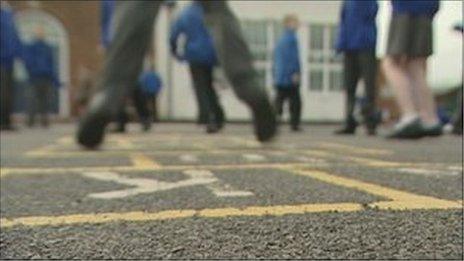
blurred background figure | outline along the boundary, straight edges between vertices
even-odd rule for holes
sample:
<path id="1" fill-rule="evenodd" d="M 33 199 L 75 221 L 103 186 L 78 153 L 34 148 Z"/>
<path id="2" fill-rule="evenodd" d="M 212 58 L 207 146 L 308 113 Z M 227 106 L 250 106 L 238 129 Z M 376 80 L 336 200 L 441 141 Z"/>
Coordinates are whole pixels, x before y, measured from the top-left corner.
<path id="1" fill-rule="evenodd" d="M 43 26 L 36 26 L 34 33 L 34 39 L 31 43 L 24 46 L 24 60 L 29 77 L 30 95 L 28 110 L 28 126 L 33 127 L 35 123 L 35 117 L 38 112 L 41 117 L 41 125 L 44 127 L 48 127 L 49 123 L 48 114 L 49 111 L 52 91 L 51 88 L 59 88 L 60 84 L 58 79 L 57 66 L 53 54 L 53 47 L 45 41 L 44 37 L 45 35 Z"/>
<path id="2" fill-rule="evenodd" d="M 146 105 L 149 118 L 151 122 L 155 121 L 155 122 L 159 121 L 158 114 L 158 97 L 162 89 L 163 85 L 161 78 L 156 71 L 152 62 L 148 62 L 149 66 L 142 72 L 139 78 L 139 85 L 142 91 L 143 97 L 143 101 Z"/>
<path id="3" fill-rule="evenodd" d="M 274 54 L 273 68 L 274 70 L 274 83 L 277 92 L 275 102 L 276 109 L 279 116 L 282 117 L 283 113 L 283 106 L 285 101 L 289 100 L 290 123 L 292 131 L 301 131 L 300 127 L 302 104 L 300 94 L 300 84 L 301 78 L 299 46 L 296 32 L 299 26 L 299 21 L 296 15 L 287 15 L 284 19 L 284 31 L 275 49 Z"/>
<path id="4" fill-rule="evenodd" d="M 93 97 L 86 115 L 81 120 L 77 134 L 77 142 L 88 148 L 95 148 L 102 143 L 105 133 L 105 129 L 115 112 L 123 102 L 126 94 L 137 79 L 142 67 L 143 59 L 149 47 L 153 31 L 153 25 L 159 8 L 162 3 L 157 1 L 125 1 L 118 4 L 118 12 L 115 23 L 115 32 L 106 59 L 101 81 L 99 81 L 99 92 Z M 242 101 L 248 105 L 252 112 L 256 136 L 259 141 L 270 141 L 277 133 L 275 114 L 265 89 L 259 82 L 257 73 L 253 66 L 251 53 L 244 39 L 237 19 L 230 9 L 226 1 L 201 1 L 205 14 L 205 20 L 212 34 L 220 63 L 233 86 L 236 94 Z"/>
<path id="5" fill-rule="evenodd" d="M 458 106 L 453 125 L 453 129 L 452 132 L 457 135 L 462 135 L 463 131 L 463 91 L 461 87 L 458 97 L 458 101 L 457 104 Z M 461 36 L 464 32 L 464 24 L 461 20 L 461 22 L 456 24 L 453 28 L 456 31 L 461 33 Z M 461 85 L 462 87 L 462 82 Z"/>
<path id="6" fill-rule="evenodd" d="M 343 128 L 334 132 L 337 134 L 354 134 L 358 124 L 354 116 L 354 111 L 356 103 L 356 91 L 359 80 L 362 79 L 364 83 L 365 95 L 364 105 L 361 110 L 367 130 L 368 135 L 375 135 L 378 122 L 376 115 L 376 94 L 377 88 L 376 84 L 377 72 L 376 46 L 377 42 L 377 36 L 376 17 L 378 9 L 378 5 L 376 0 L 345 0 L 343 3 L 339 25 L 339 31 L 336 43 L 336 50 L 344 55 L 344 83 L 346 99 L 346 110 L 345 123 Z"/>
<path id="7" fill-rule="evenodd" d="M 0 102 L 0 130 L 7 130 L 11 131 L 16 129 L 12 123 L 11 116 L 13 108 L 14 95 L 13 68 L 14 60 L 20 57 L 22 50 L 21 42 L 19 38 L 14 19 L 13 11 L 6 1 L 1 1 L 0 4 L 0 57 Z"/>
<path id="8" fill-rule="evenodd" d="M 147 56 L 146 60 L 148 65 L 145 70 L 141 73 L 135 87 L 131 89 L 133 93 L 129 94 L 137 113 L 143 131 L 149 131 L 151 128 L 153 120 L 153 106 L 150 106 L 151 101 L 155 100 L 162 86 L 161 80 L 157 73 L 154 70 L 154 65 L 150 62 L 151 57 Z M 122 133 L 126 131 L 126 126 L 129 120 L 129 117 L 127 113 L 126 106 L 121 106 L 120 110 L 117 117 L 117 127 L 114 132 Z"/>
<path id="9" fill-rule="evenodd" d="M 206 129 L 208 133 L 214 133 L 222 129 L 225 121 L 224 112 L 213 84 L 213 70 L 217 63 L 217 59 L 212 39 L 204 23 L 204 19 L 203 8 L 199 2 L 194 1 L 182 11 L 177 20 L 173 23 L 170 34 L 170 47 L 172 53 L 179 61 L 188 61 L 199 113 L 197 122 L 200 124 L 207 124 Z M 179 38 L 185 38 L 184 46 L 178 46 Z"/>
<path id="10" fill-rule="evenodd" d="M 392 0 L 393 12 L 390 25 L 387 50 L 387 56 L 384 61 L 385 76 L 392 86 L 402 116 L 393 131 L 389 136 L 391 138 L 419 138 L 425 136 L 440 136 L 442 133 L 442 128 L 437 115 L 435 102 L 427 83 L 427 59 L 433 52 L 433 40 L 432 25 L 433 19 L 439 8 L 439 0 L 421 0 L 417 1 L 399 0 Z"/>

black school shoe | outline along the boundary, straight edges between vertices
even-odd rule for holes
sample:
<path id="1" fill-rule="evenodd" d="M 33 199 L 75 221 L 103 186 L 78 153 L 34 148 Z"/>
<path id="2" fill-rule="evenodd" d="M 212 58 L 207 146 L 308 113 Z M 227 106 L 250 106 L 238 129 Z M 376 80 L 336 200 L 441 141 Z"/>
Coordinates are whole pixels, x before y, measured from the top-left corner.
<path id="1" fill-rule="evenodd" d="M 343 126 L 342 128 L 335 131 L 334 134 L 339 135 L 354 135 L 358 126 L 358 123 L 353 121 L 353 122 L 348 123 Z"/>
<path id="2" fill-rule="evenodd" d="M 418 139 L 424 136 L 424 130 L 421 123 L 420 119 L 417 119 L 398 129 L 395 129 L 392 133 L 387 136 L 387 138 L 392 139 Z"/>
<path id="3" fill-rule="evenodd" d="M 258 141 L 263 142 L 267 142 L 271 141 L 276 136 L 277 132 L 277 121 L 275 112 L 273 107 L 267 98 L 265 98 L 260 101 L 255 102 L 251 107 L 253 115 L 253 120 L 255 131 L 255 135 Z"/>
<path id="4" fill-rule="evenodd" d="M 79 124 L 77 135 L 77 142 L 81 145 L 89 149 L 96 149 L 103 141 L 105 129 L 110 122 L 112 118 L 112 114 L 110 110 L 109 106 L 105 101 L 107 97 L 104 93 L 100 93 L 93 99 L 89 109 L 82 119 Z"/>
<path id="5" fill-rule="evenodd" d="M 441 124 L 436 124 L 435 126 L 426 128 L 422 127 L 422 134 L 423 136 L 434 137 L 441 136 L 443 133 L 443 129 Z"/>

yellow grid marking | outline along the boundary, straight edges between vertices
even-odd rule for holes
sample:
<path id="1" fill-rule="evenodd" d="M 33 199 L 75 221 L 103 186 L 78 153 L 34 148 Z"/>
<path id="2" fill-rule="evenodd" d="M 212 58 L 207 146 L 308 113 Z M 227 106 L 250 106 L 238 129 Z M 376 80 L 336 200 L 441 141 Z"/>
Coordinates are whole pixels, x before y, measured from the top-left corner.
<path id="1" fill-rule="evenodd" d="M 151 221 L 186 218 L 194 216 L 208 218 L 221 218 L 231 216 L 263 216 L 267 215 L 274 216 L 279 216 L 291 214 L 303 214 L 307 213 L 336 211 L 341 212 L 352 212 L 362 210 L 361 204 L 345 203 L 335 203 L 333 204 L 310 204 L 294 205 L 272 206 L 254 206 L 246 207 L 241 209 L 237 208 L 225 208 L 194 210 L 171 210 L 156 212 L 140 212 L 140 211 L 121 213 L 76 214 L 72 215 L 51 216 L 24 217 L 11 219 L 3 218 L 0 221 L 0 228 L 8 228 L 21 225 L 30 227 L 67 225 L 80 224 L 84 223 L 88 224 L 105 223 L 123 221 Z"/>
<path id="2" fill-rule="evenodd" d="M 341 212 L 351 212 L 360 211 L 365 208 L 359 203 L 328 203 L 326 204 L 310 204 L 290 205 L 268 206 L 250 206 L 242 208 L 223 208 L 196 210 L 171 210 L 152 213 L 142 212 L 110 213 L 65 215 L 59 216 L 45 216 L 10 218 L 2 218 L 0 221 L 0 227 L 7 228 L 20 225 L 33 227 L 38 226 L 49 226 L 66 225 L 88 223 L 104 223 L 122 221 L 151 221 L 171 219 L 187 218 L 196 216 L 208 218 L 220 218 L 232 216 L 278 216 L 292 214 L 299 214 L 334 211 Z M 425 209 L 462 209 L 462 202 L 438 199 L 433 197 L 418 195 L 369 183 L 333 175 L 320 171 L 306 170 L 293 167 L 281 168 L 295 174 L 306 176 L 331 184 L 349 188 L 390 199 L 392 201 L 382 201 L 369 204 L 370 207 L 376 207 L 383 210 L 402 210 Z"/>
<path id="3" fill-rule="evenodd" d="M 134 171 L 170 171 L 194 169 L 224 170 L 243 169 L 264 169 L 275 168 L 304 167 L 309 165 L 306 163 L 268 163 L 266 164 L 236 164 L 214 165 L 188 165 L 152 166 L 148 165 L 130 166 L 112 166 L 90 167 L 79 167 L 43 168 L 0 168 L 0 177 L 4 178 L 8 176 L 18 175 L 53 174 L 65 175 L 69 173 L 94 172 L 105 171 L 114 171 L 116 172 L 121 171 L 125 172 Z"/>
<path id="4" fill-rule="evenodd" d="M 393 154 L 393 152 L 389 150 L 375 149 L 365 148 L 336 143 L 324 142 L 319 144 L 319 147 L 322 148 L 339 151 L 339 152 L 357 154 L 379 155 L 389 155 Z"/>
<path id="5" fill-rule="evenodd" d="M 159 169 L 160 167 L 160 165 L 152 159 L 150 158 L 146 155 L 139 153 L 133 153 L 135 154 L 131 154 L 130 158 L 135 168 L 146 168 Z"/>
<path id="6" fill-rule="evenodd" d="M 384 210 L 443 209 L 462 209 L 463 205 L 462 200 L 445 200 L 432 197 L 419 195 L 374 184 L 334 175 L 318 170 L 308 170 L 308 163 L 282 163 L 207 165 L 186 165 L 162 166 L 145 154 L 135 153 L 135 144 L 125 137 L 111 137 L 110 141 L 115 143 L 118 150 L 112 150 L 104 152 L 63 152 L 55 151 L 58 145 L 70 145 L 73 141 L 71 136 L 59 138 L 57 145 L 50 145 L 27 153 L 26 156 L 39 157 L 55 157 L 83 155 L 120 155 L 129 156 L 134 166 L 125 166 L 62 168 L 0 168 L 0 178 L 16 174 L 55 174 L 80 173 L 86 171 L 150 171 L 199 169 L 218 170 L 245 169 L 267 169 L 271 168 L 289 171 L 291 173 L 316 179 L 329 184 L 343 187 L 382 197 L 387 200 L 370 203 L 368 207 L 374 207 Z M 219 218 L 231 216 L 275 216 L 335 211 L 340 212 L 349 212 L 362 211 L 365 207 L 358 203 L 324 203 L 322 204 L 308 204 L 265 206 L 257 206 L 204 209 L 200 210 L 169 210 L 149 213 L 140 211 L 121 213 L 76 214 L 71 215 L 6 218 L 0 219 L 0 228 L 6 228 L 20 225 L 27 226 L 47 226 L 80 224 L 85 223 L 104 223 L 122 221 L 151 221 L 194 217 Z M 299 149 L 279 150 L 270 146 L 264 146 L 252 140 L 237 136 L 230 136 L 228 140 L 244 145 L 249 149 L 266 149 L 270 152 L 301 152 L 308 155 L 326 158 L 340 157 L 331 151 Z M 406 166 L 417 166 L 421 163 L 408 163 L 394 162 L 377 159 L 356 157 L 344 157 L 340 159 L 365 166 L 387 168 Z M 321 143 L 319 148 L 362 154 L 385 155 L 392 153 L 389 151 L 354 147 L 335 143 Z M 191 151 L 195 153 L 231 153 L 235 150 L 218 149 L 205 151 Z M 164 138 L 180 141 L 181 136 L 165 135 Z M 203 145 L 197 147 L 209 150 L 209 146 Z M 168 153 L 178 153 L 184 150 L 175 150 Z"/>
<path id="7" fill-rule="evenodd" d="M 462 204 L 456 201 L 444 200 L 428 196 L 424 196 L 398 190 L 378 185 L 352 179 L 328 174 L 326 172 L 310 170 L 292 169 L 293 172 L 297 174 L 310 177 L 334 185 L 350 188 L 370 194 L 390 199 L 393 201 L 379 202 L 372 203 L 371 206 L 378 207 L 381 209 L 393 209 L 397 210 L 416 209 L 439 209 L 458 208 L 462 208 Z"/>

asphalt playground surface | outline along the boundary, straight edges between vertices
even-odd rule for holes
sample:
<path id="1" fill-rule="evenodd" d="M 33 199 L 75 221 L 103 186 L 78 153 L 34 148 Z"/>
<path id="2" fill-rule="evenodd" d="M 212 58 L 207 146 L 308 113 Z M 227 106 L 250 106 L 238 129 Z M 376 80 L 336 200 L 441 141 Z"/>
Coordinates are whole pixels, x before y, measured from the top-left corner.
<path id="1" fill-rule="evenodd" d="M 128 134 L 109 134 L 103 147 L 98 151 L 85 151 L 74 143 L 74 124 L 58 124 L 49 129 L 22 129 L 16 133 L 1 133 L 0 218 L 0 259 L 110 259 L 196 259 L 200 258 L 243 259 L 258 258 L 271 259 L 463 259 L 463 186 L 462 137 L 448 135 L 438 138 L 428 138 L 415 141 L 392 141 L 379 137 L 367 137 L 361 128 L 354 137 L 332 136 L 335 126 L 306 125 L 303 132 L 293 134 L 286 125 L 281 127 L 279 137 L 274 143 L 262 145 L 255 141 L 250 125 L 229 124 L 221 134 L 209 135 L 195 124 L 156 124 L 149 133 L 141 133 L 138 125 L 132 124 Z"/>

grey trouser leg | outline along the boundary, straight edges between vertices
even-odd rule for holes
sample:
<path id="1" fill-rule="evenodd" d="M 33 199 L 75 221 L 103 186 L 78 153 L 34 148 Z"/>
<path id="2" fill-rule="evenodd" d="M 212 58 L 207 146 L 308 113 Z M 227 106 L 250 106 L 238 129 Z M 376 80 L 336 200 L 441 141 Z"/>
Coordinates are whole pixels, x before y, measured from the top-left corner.
<path id="1" fill-rule="evenodd" d="M 51 91 L 51 81 L 46 79 L 38 79 L 33 82 L 32 86 L 30 86 L 30 95 L 29 112 L 29 116 L 28 125 L 32 127 L 35 123 L 35 117 L 38 111 L 41 117 L 41 122 L 42 126 L 48 126 L 49 124 L 48 116 L 50 95 Z"/>
<path id="2" fill-rule="evenodd" d="M 458 107 L 457 112 L 455 116 L 454 123 L 454 129 L 457 130 L 462 130 L 463 126 L 463 94 L 462 89 L 461 89 L 458 95 L 458 100 L 457 105 Z"/>
<path id="3" fill-rule="evenodd" d="M 238 20 L 231 11 L 226 1 L 221 0 L 215 1 L 200 1 L 203 7 L 205 14 L 205 21 L 212 34 L 213 39 L 220 65 L 224 70 L 226 75 L 231 83 L 236 94 L 240 99 L 249 105 L 254 106 L 259 103 L 264 99 L 268 99 L 264 86 L 260 86 L 257 73 L 253 67 L 253 61 L 251 53 L 244 39 Z"/>
<path id="4" fill-rule="evenodd" d="M 99 90 L 107 93 L 106 99 L 107 107 L 113 114 L 122 105 L 124 98 L 129 92 L 136 82 L 142 67 L 144 57 L 148 49 L 152 38 L 153 26 L 159 7 L 163 1 L 123 1 L 118 4 L 116 9 L 114 27 L 115 25 L 114 37 L 107 54 L 103 71 L 102 76 L 98 84 Z M 97 97 L 94 101 L 99 102 Z"/>
<path id="5" fill-rule="evenodd" d="M 346 125 L 352 125 L 356 123 L 353 114 L 354 108 L 356 104 L 356 92 L 358 81 L 362 78 L 365 85 L 365 92 L 367 103 L 362 110 L 366 123 L 370 127 L 374 127 L 375 123 L 376 103 L 376 88 L 377 66 L 377 62 L 374 49 L 369 51 L 351 52 L 344 53 L 344 82 L 346 90 Z"/>
<path id="6" fill-rule="evenodd" d="M 0 116 L 0 126 L 7 127 L 11 126 L 11 116 L 13 104 L 14 97 L 13 74 L 13 69 L 7 69 L 1 65 L 0 80 L 0 111 L 1 109 Z"/>
<path id="7" fill-rule="evenodd" d="M 377 82 L 376 84 L 377 76 L 377 61 L 375 53 L 375 50 L 370 50 L 368 51 L 364 51 L 359 53 L 358 57 L 360 66 L 361 76 L 364 81 L 365 85 L 365 93 L 367 101 L 365 105 L 362 109 L 363 116 L 365 120 L 367 127 L 374 128 L 377 120 L 375 115 L 377 111 L 376 101 L 377 91 Z"/>
<path id="8" fill-rule="evenodd" d="M 344 85 L 346 93 L 346 120 L 345 124 L 350 127 L 356 125 L 356 121 L 353 114 L 356 102 L 356 92 L 357 86 L 360 76 L 360 68 L 357 57 L 357 53 L 353 52 L 348 52 L 344 54 Z"/>

